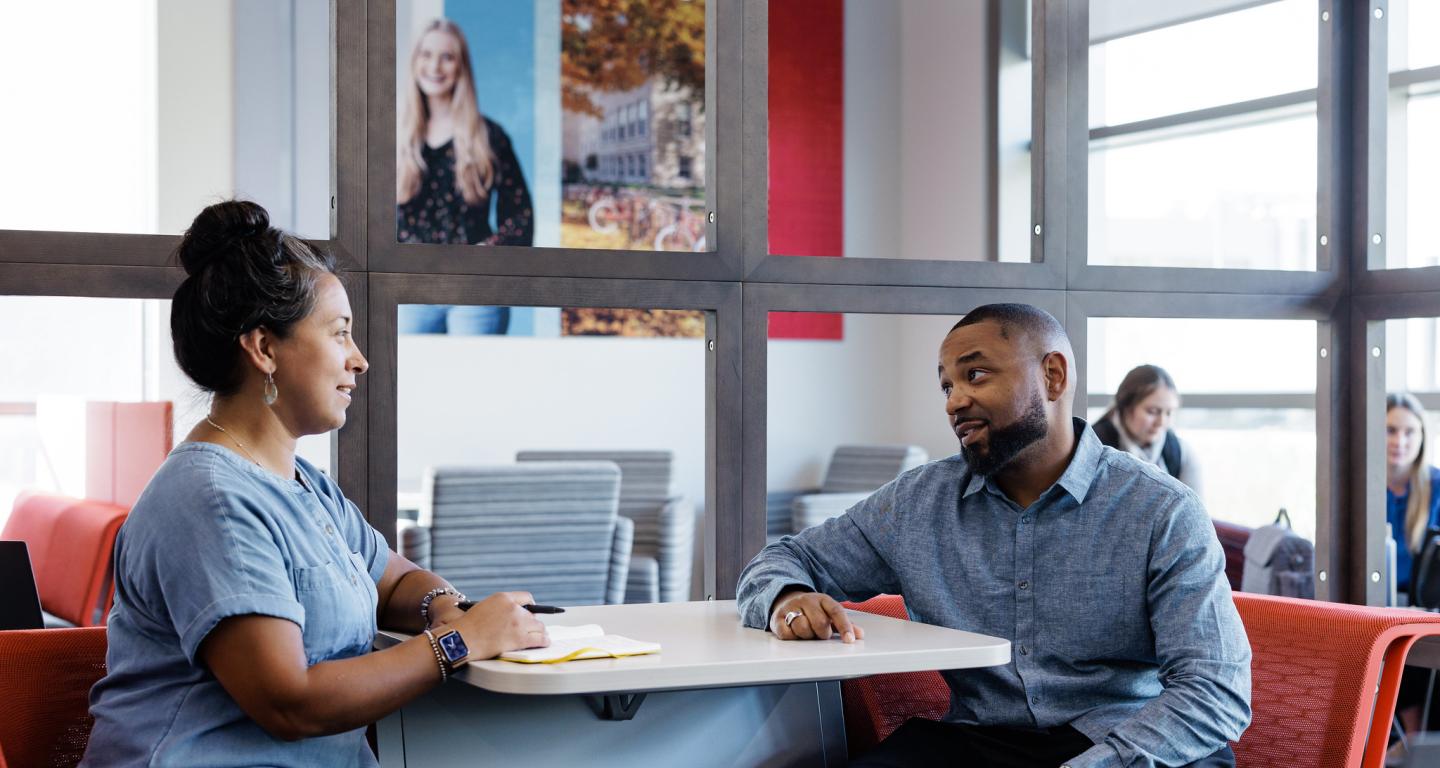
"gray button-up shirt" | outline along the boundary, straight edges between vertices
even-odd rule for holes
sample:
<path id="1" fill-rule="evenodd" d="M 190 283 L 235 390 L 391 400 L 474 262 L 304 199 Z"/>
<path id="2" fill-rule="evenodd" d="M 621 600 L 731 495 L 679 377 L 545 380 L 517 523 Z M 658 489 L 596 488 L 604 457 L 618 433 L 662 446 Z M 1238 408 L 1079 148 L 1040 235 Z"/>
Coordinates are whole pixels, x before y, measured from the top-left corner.
<path id="1" fill-rule="evenodd" d="M 1194 493 L 1159 469 L 1103 445 L 1083 421 L 1074 420 L 1079 446 L 1062 477 L 1027 509 L 1008 499 L 992 480 L 972 474 L 959 454 L 906 472 L 839 517 L 768 546 L 742 572 L 738 588 L 739 608 L 746 626 L 765 629 L 774 599 L 788 585 L 802 585 L 843 600 L 863 600 L 882 593 L 902 594 L 912 620 L 1010 639 L 1012 662 L 1000 667 L 941 672 L 952 691 L 948 720 L 961 723 L 1045 728 L 1069 724 L 1097 743 L 1068 766 L 1182 766 L 1211 754 L 1241 734 L 1250 720 L 1250 648 L 1223 573 L 1224 558 L 1210 520 Z"/>

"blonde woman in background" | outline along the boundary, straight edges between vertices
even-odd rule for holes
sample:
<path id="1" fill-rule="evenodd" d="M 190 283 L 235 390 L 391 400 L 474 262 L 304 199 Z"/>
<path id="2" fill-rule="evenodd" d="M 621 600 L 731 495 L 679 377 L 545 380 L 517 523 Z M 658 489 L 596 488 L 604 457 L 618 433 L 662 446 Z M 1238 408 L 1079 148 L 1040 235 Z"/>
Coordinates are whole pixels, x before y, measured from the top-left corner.
<path id="1" fill-rule="evenodd" d="M 1440 498 L 1433 490 L 1440 479 L 1440 470 L 1430 465 L 1427 459 L 1426 438 L 1423 407 L 1414 396 L 1403 393 L 1387 395 L 1386 406 L 1387 521 L 1390 533 L 1396 543 L 1396 587 L 1403 592 L 1409 590 L 1414 559 L 1420 552 L 1427 528 L 1440 525 Z"/>
<path id="2" fill-rule="evenodd" d="M 1440 470 L 1429 464 L 1423 407 L 1414 396 L 1404 393 L 1387 395 L 1386 405 L 1387 526 L 1396 544 L 1396 584 L 1399 591 L 1410 592 L 1412 570 L 1423 546 L 1427 529 L 1440 525 L 1440 496 L 1434 490 L 1440 479 Z M 1408 735 L 1420 731 L 1424 701 L 1430 677 L 1428 671 L 1407 667 L 1402 679 L 1397 704 L 1397 713 Z M 1434 727 L 1436 718 L 1432 715 L 1431 723 Z"/>
<path id="3" fill-rule="evenodd" d="M 411 79 L 397 133 L 397 237 L 400 243 L 459 243 L 493 245 L 532 245 L 533 213 L 530 195 L 508 135 L 495 121 L 482 116 L 478 107 L 470 55 L 462 31 L 448 19 L 435 19 L 418 36 L 410 58 Z M 496 213 L 494 227 L 489 223 L 492 202 Z"/>

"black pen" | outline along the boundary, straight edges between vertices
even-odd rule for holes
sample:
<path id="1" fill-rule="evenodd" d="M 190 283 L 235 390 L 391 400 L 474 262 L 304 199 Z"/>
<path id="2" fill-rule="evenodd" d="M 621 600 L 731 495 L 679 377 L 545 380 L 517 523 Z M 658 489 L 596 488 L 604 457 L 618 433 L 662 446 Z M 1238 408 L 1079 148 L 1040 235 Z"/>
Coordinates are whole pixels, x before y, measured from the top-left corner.
<path id="1" fill-rule="evenodd" d="M 533 614 L 557 614 L 566 612 L 564 608 L 555 606 L 536 604 L 527 604 L 522 607 Z M 474 601 L 462 601 L 458 603 L 458 607 L 463 610 L 468 610 L 474 605 Z"/>

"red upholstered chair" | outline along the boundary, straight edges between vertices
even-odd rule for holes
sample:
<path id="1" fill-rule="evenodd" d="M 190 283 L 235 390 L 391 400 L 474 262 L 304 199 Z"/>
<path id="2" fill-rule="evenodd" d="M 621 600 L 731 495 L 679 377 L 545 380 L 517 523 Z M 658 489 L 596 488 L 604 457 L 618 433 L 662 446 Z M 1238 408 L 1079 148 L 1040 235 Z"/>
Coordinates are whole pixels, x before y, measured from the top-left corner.
<path id="1" fill-rule="evenodd" d="M 1427 636 L 1440 636 L 1440 615 L 1404 609 L 1387 609 L 1240 593 L 1233 596 L 1252 645 L 1252 724 L 1234 747 L 1239 768 L 1282 766 L 1289 768 L 1379 768 L 1383 763 L 1404 660 L 1415 640 Z"/>
<path id="2" fill-rule="evenodd" d="M 889 735 L 909 718 L 920 717 L 939 720 L 947 713 L 950 699 L 949 688 L 937 671 L 875 675 L 842 682 L 842 697 L 848 747 L 851 757 L 863 754 Z M 904 620 L 908 620 L 902 597 L 895 595 L 882 595 L 860 603 L 844 603 L 847 608 Z"/>
<path id="3" fill-rule="evenodd" d="M 1254 529 L 1234 523 L 1211 519 L 1225 556 L 1225 574 L 1233 591 L 1240 591 L 1243 577 L 1244 565 L 1244 548 Z"/>
<path id="4" fill-rule="evenodd" d="M 0 539 L 27 541 L 41 603 L 45 611 L 78 626 L 102 626 L 113 599 L 112 563 L 115 538 L 128 513 L 128 508 L 104 502 L 47 494 L 27 492 L 18 497 Z"/>
<path id="5" fill-rule="evenodd" d="M 31 766 L 62 768 L 76 765 L 83 755 L 93 722 L 89 712 L 89 690 L 105 674 L 106 633 L 103 627 L 88 628 L 0 631 L 0 768 L 24 768 Z"/>

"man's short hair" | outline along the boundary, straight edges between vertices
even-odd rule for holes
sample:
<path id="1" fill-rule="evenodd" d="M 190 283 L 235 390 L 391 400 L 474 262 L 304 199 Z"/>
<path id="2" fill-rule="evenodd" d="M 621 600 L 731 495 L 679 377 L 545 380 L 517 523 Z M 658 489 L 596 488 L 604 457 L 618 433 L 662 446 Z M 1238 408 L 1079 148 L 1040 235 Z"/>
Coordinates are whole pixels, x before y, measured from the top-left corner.
<path id="1" fill-rule="evenodd" d="M 1053 348 L 1068 348 L 1068 336 L 1063 327 L 1051 314 L 1035 306 L 1021 303 L 997 303 L 977 307 L 968 313 L 952 327 L 951 331 L 966 326 L 988 321 L 999 324 L 1002 338 L 1010 339 L 1012 332 L 1017 330 Z"/>

